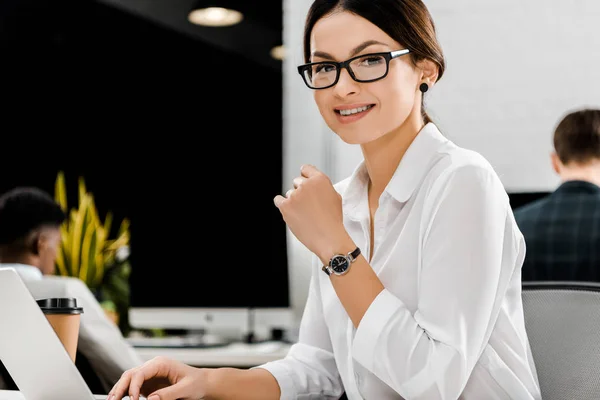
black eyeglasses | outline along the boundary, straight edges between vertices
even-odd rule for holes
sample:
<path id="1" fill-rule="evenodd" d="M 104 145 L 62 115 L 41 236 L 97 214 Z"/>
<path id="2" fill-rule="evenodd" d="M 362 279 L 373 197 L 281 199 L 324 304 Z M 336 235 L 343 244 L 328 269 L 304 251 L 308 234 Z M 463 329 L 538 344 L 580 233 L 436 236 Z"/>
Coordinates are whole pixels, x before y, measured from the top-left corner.
<path id="1" fill-rule="evenodd" d="M 341 68 L 346 68 L 353 80 L 364 83 L 376 81 L 382 79 L 387 76 L 389 69 L 389 62 L 393 59 L 409 53 L 409 49 L 396 50 L 397 51 L 366 54 L 354 57 L 343 62 L 335 62 L 331 61 L 310 63 L 298 66 L 298 71 L 302 77 L 306 85 L 312 89 L 325 89 L 333 86 L 339 81 Z"/>

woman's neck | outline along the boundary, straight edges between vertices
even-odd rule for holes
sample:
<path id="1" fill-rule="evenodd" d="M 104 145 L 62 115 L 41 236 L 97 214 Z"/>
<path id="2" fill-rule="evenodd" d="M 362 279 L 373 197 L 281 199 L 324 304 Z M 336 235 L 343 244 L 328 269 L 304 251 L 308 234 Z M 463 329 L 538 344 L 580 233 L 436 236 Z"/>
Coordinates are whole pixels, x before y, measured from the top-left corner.
<path id="1" fill-rule="evenodd" d="M 387 186 L 407 150 L 424 125 L 420 118 L 419 121 L 412 122 L 408 120 L 401 126 L 397 129 L 389 133 L 370 143 L 365 144 L 361 146 L 363 155 L 370 180 L 369 185 L 369 193 L 375 195 L 377 199 Z"/>

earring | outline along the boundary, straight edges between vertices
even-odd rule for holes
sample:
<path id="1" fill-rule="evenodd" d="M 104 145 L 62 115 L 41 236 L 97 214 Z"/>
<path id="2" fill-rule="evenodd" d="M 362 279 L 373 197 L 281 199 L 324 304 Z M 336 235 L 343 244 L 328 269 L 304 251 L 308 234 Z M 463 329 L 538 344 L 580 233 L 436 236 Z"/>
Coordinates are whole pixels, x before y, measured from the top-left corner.
<path id="1" fill-rule="evenodd" d="M 420 91 L 423 93 L 427 92 L 429 88 L 430 87 L 426 84 L 428 83 L 423 82 L 419 87 Z"/>

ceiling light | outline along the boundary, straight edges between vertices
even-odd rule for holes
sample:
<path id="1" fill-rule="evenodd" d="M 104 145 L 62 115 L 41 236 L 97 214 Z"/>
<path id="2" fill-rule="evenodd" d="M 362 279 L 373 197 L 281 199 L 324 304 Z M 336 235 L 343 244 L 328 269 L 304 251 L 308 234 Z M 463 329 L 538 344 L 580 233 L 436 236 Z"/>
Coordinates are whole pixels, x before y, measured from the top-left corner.
<path id="1" fill-rule="evenodd" d="M 285 55 L 285 49 L 283 45 L 279 45 L 274 47 L 273 47 L 270 52 L 272 58 L 279 60 L 283 60 Z"/>
<path id="2" fill-rule="evenodd" d="M 189 13 L 188 18 L 189 22 L 198 25 L 215 27 L 232 26 L 242 21 L 243 15 L 238 11 L 231 9 L 220 7 L 206 7 L 202 8 L 196 7 Z"/>

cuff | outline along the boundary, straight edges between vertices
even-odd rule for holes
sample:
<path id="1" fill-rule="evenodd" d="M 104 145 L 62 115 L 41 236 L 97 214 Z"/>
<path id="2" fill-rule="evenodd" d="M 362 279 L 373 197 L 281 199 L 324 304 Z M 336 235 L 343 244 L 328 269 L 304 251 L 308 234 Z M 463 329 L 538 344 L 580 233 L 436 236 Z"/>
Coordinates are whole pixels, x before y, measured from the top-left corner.
<path id="1" fill-rule="evenodd" d="M 297 398 L 296 390 L 294 386 L 292 377 L 289 374 L 285 366 L 278 361 L 273 361 L 252 368 L 250 369 L 260 368 L 264 369 L 270 372 L 274 377 L 278 383 L 281 393 L 280 400 L 296 400 Z"/>
<path id="2" fill-rule="evenodd" d="M 376 347 L 379 343 L 379 338 L 381 333 L 387 326 L 393 315 L 401 308 L 405 307 L 401 300 L 400 300 L 384 288 L 373 301 L 362 318 L 356 331 L 352 347 L 353 358 L 370 371 L 374 372 L 374 363 L 377 356 Z"/>

